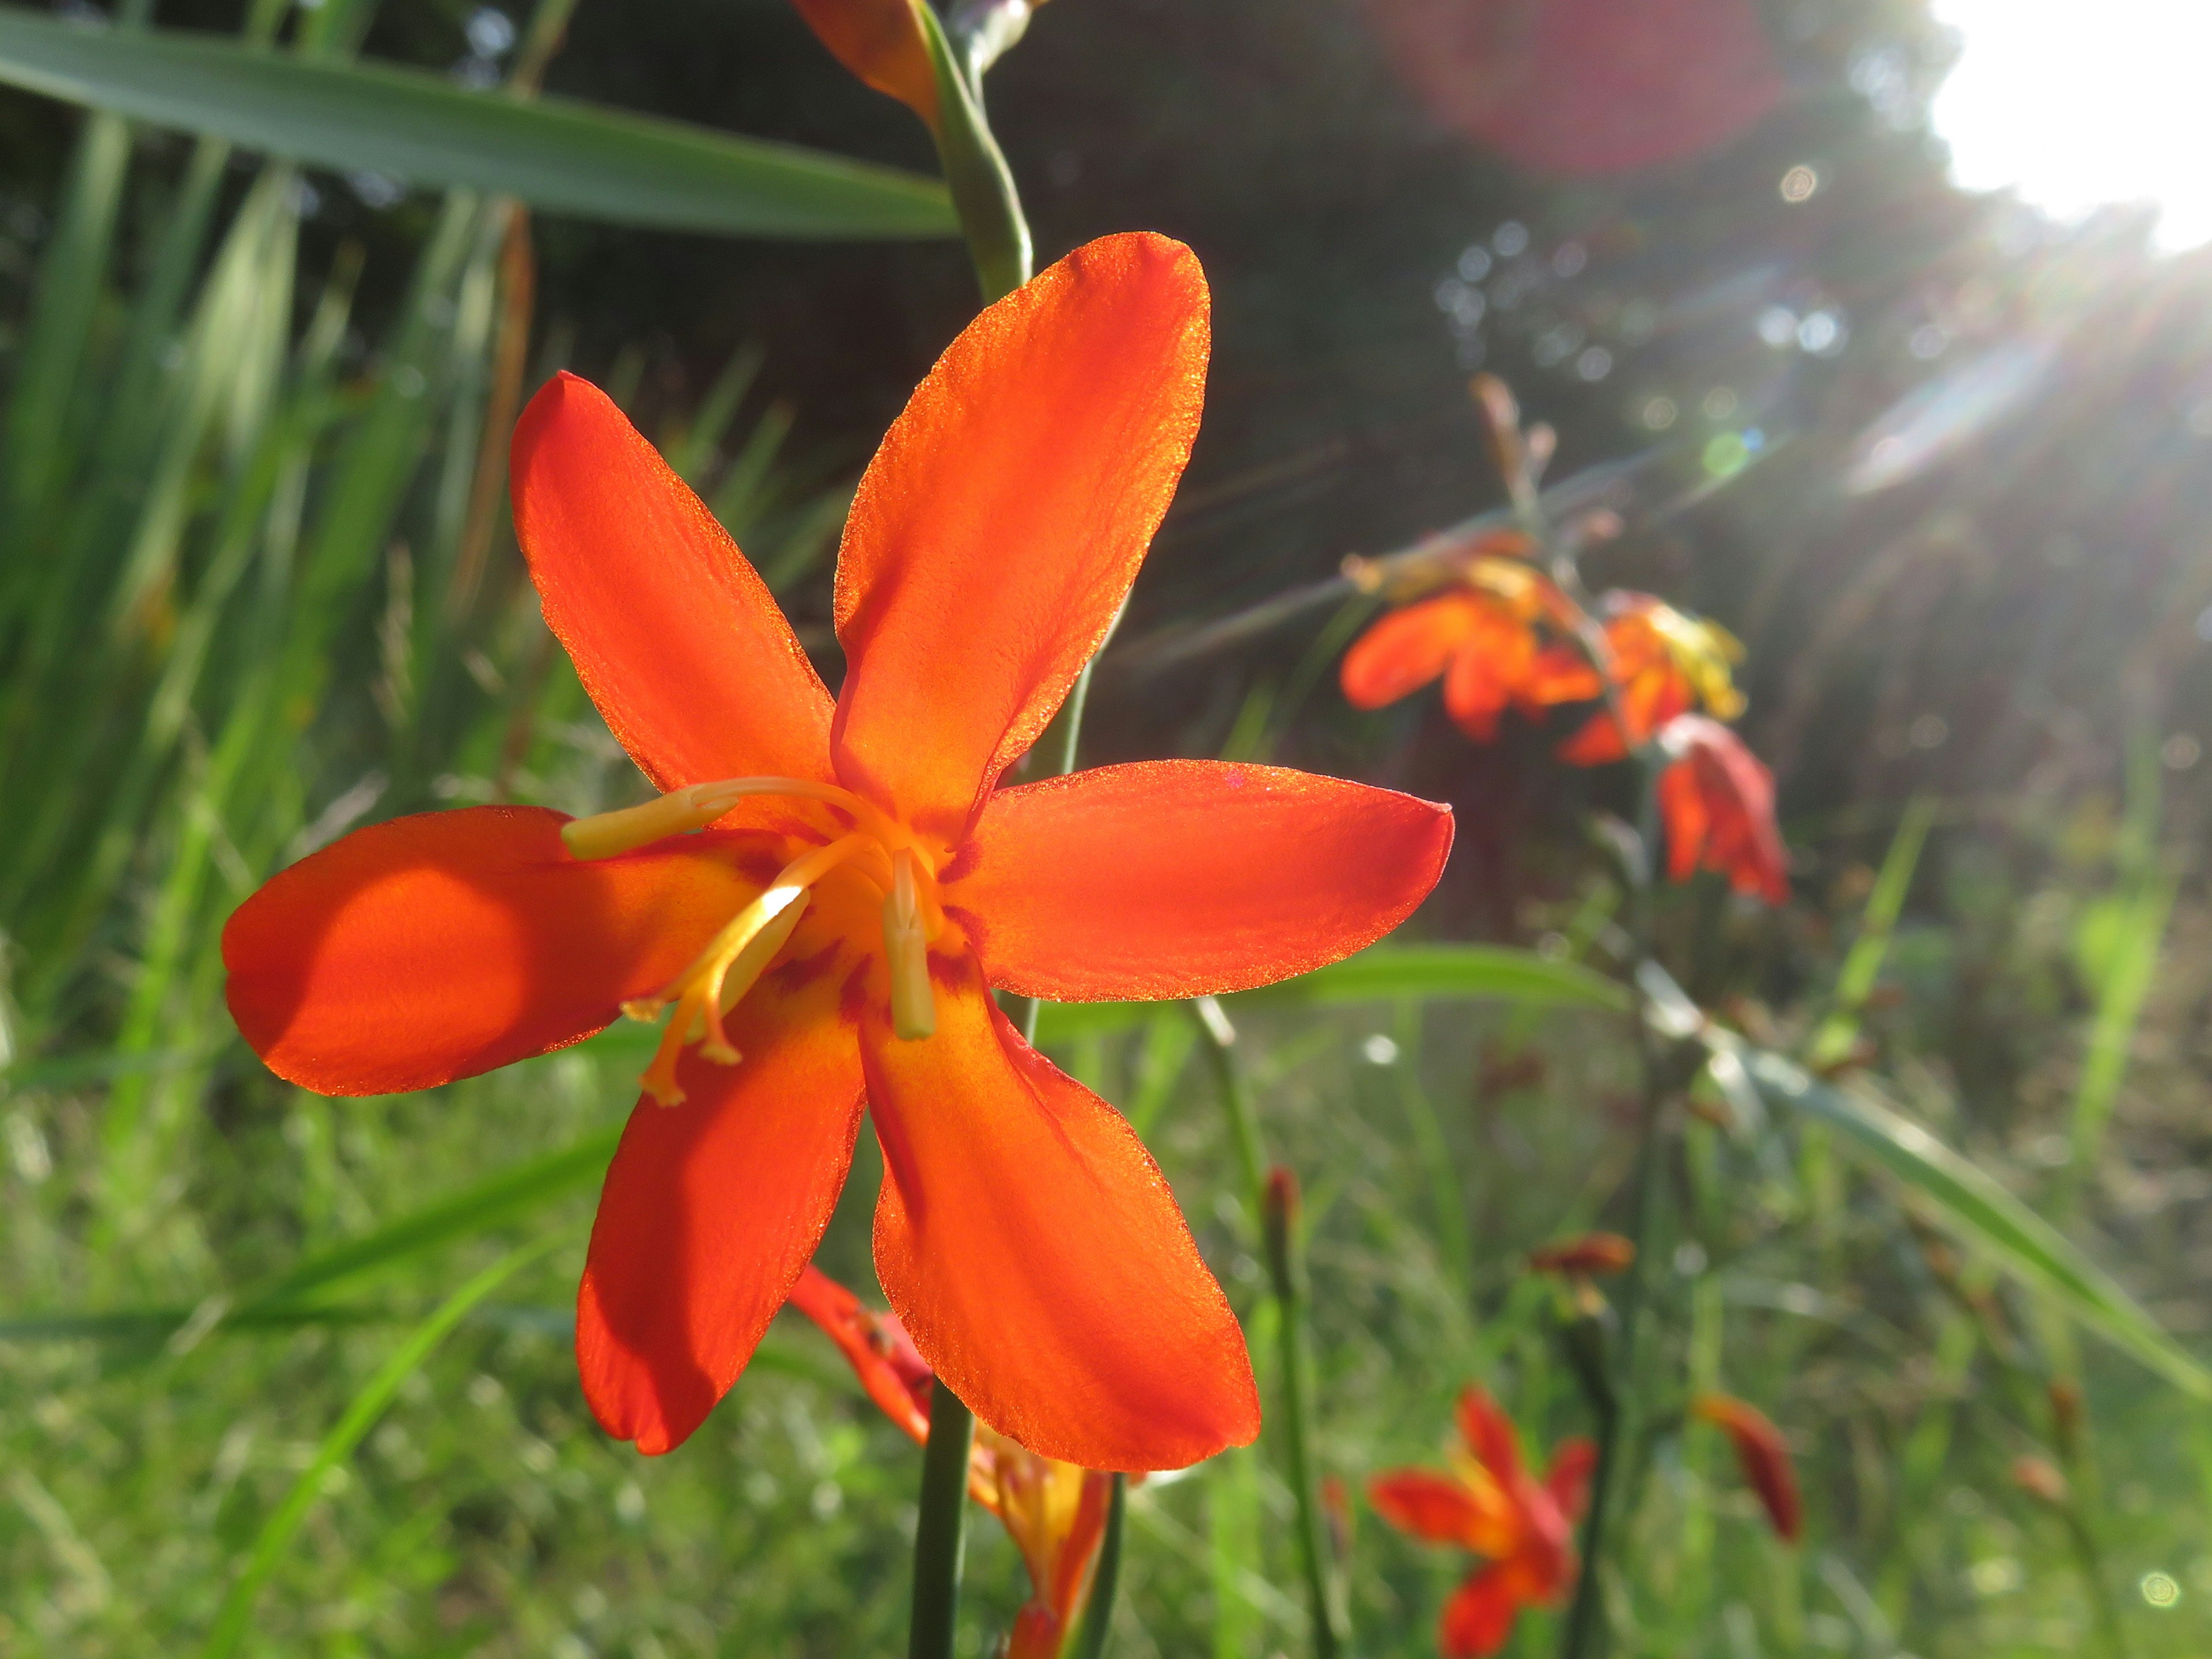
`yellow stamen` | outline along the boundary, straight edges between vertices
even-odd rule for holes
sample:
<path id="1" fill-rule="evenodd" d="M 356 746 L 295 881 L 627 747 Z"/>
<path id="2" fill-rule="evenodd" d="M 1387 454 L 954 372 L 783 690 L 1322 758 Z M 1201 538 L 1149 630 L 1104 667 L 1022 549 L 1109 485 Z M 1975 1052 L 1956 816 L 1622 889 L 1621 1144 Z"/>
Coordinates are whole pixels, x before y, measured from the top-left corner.
<path id="1" fill-rule="evenodd" d="M 937 1026 L 928 961 L 931 929 L 923 910 L 915 856 L 910 849 L 902 848 L 893 856 L 893 884 L 883 903 L 883 922 L 893 1034 L 901 1040 L 922 1040 L 933 1036 Z"/>
<path id="2" fill-rule="evenodd" d="M 873 836 L 856 833 L 813 850 L 788 864 L 768 889 L 724 926 L 678 978 L 659 994 L 623 1003 L 623 1013 L 641 1021 L 651 1021 L 672 1002 L 677 1006 L 652 1062 L 640 1080 L 644 1090 L 663 1105 L 679 1105 L 685 1097 L 674 1075 L 681 1048 L 696 1040 L 707 1059 L 733 1065 L 740 1058 L 723 1031 L 720 1018 L 754 983 L 789 938 L 807 903 L 807 890 L 848 859 L 881 850 Z"/>
<path id="3" fill-rule="evenodd" d="M 945 917 L 935 890 L 933 855 L 912 831 L 866 799 L 833 784 L 766 775 L 690 785 L 638 805 L 571 821 L 560 832 L 571 856 L 585 860 L 617 857 L 672 836 L 705 829 L 750 797 L 781 797 L 823 802 L 850 818 L 854 830 L 791 861 L 766 890 L 725 925 L 679 976 L 659 994 L 626 1002 L 624 1013 L 647 1022 L 674 1007 L 652 1062 L 640 1080 L 647 1093 L 665 1105 L 680 1104 L 685 1097 L 675 1073 L 683 1048 L 696 1042 L 706 1059 L 734 1065 L 740 1058 L 722 1029 L 721 1017 L 752 987 L 788 940 L 808 902 L 806 890 L 845 861 L 860 859 L 863 877 L 884 893 L 883 925 L 894 1034 L 905 1041 L 933 1036 L 937 1024 L 928 962 L 928 945 L 944 930 Z"/>

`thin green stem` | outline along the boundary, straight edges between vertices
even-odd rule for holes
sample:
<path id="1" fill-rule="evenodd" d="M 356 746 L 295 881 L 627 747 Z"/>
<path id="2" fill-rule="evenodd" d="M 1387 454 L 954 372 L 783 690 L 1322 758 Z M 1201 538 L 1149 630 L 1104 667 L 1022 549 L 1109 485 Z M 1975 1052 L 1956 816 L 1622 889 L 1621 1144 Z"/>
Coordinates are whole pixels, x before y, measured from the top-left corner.
<path id="1" fill-rule="evenodd" d="M 1349 1651 L 1349 1619 L 1334 1581 L 1320 1502 L 1316 1464 L 1311 1448 L 1311 1412 L 1303 1260 L 1296 1241 L 1297 1187 L 1288 1169 L 1267 1170 L 1255 1106 L 1235 1050 L 1236 1032 L 1215 1000 L 1207 996 L 1192 1003 L 1230 1123 L 1231 1138 L 1247 1192 L 1247 1206 L 1261 1238 L 1277 1310 L 1281 1389 L 1279 1437 L 1297 1509 L 1301 1565 L 1307 1587 L 1315 1659 L 1335 1659 Z"/>
<path id="2" fill-rule="evenodd" d="M 965 1547 L 966 1497 L 974 1429 L 972 1413 L 939 1378 L 933 1383 L 915 1543 L 908 1659 L 953 1659 L 961 1575 Z"/>
<path id="3" fill-rule="evenodd" d="M 1640 1346 L 1663 1186 L 1665 1152 L 1662 1132 L 1665 1082 L 1662 1056 L 1649 1015 L 1641 973 L 1635 975 L 1632 1012 L 1643 1081 L 1630 1232 L 1636 1250 L 1616 1299 L 1620 1322 L 1617 1370 L 1607 1392 L 1592 1399 L 1598 1415 L 1597 1455 L 1580 1543 L 1583 1566 L 1562 1638 L 1562 1659 L 1595 1659 L 1606 1647 L 1600 1569 L 1613 1535 L 1613 1508 L 1622 1488 L 1631 1484 L 1626 1453 L 1638 1431 Z M 1656 781 L 1659 769 L 1647 749 L 1638 752 L 1641 789 L 1641 848 L 1629 862 L 1630 927 L 1637 966 L 1652 958 L 1651 860 L 1656 842 Z"/>
<path id="4" fill-rule="evenodd" d="M 1297 1510 L 1299 1553 L 1306 1583 L 1316 1659 L 1334 1659 L 1347 1644 L 1346 1620 L 1334 1585 L 1311 1449 L 1310 1356 L 1308 1350 L 1304 1272 L 1297 1237 L 1297 1188 L 1289 1170 L 1278 1166 L 1269 1176 L 1264 1189 L 1262 1211 L 1267 1258 L 1279 1310 L 1277 1324 L 1285 1456 Z"/>
<path id="5" fill-rule="evenodd" d="M 1108 1640 L 1121 1564 L 1126 1513 L 1127 1476 L 1117 1472 L 1113 1475 L 1108 1513 L 1090 1588 L 1080 1623 L 1064 1659 L 1102 1659 Z"/>

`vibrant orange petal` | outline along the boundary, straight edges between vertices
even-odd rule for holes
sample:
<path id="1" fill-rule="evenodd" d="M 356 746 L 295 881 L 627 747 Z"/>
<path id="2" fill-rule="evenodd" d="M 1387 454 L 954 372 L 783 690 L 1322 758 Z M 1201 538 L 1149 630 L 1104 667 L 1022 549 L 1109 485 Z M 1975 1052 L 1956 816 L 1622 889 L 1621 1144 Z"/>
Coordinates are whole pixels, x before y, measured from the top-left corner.
<path id="1" fill-rule="evenodd" d="M 1533 662 L 1519 689 L 1523 706 L 1534 710 L 1601 696 L 1604 683 L 1577 645 L 1556 642 L 1545 647 Z"/>
<path id="2" fill-rule="evenodd" d="M 1666 843 L 1668 878 L 1676 883 L 1687 882 L 1698 869 L 1711 826 L 1711 814 L 1694 767 L 1679 761 L 1664 768 L 1656 784 L 1656 799 Z"/>
<path id="3" fill-rule="evenodd" d="M 848 71 L 872 88 L 904 102 L 934 130 L 939 116 L 938 90 L 931 54 L 912 8 L 916 0 L 793 0 L 810 27 Z"/>
<path id="4" fill-rule="evenodd" d="M 665 985 L 760 885 L 738 873 L 741 837 L 693 837 L 618 859 L 579 863 L 559 841 L 563 815 L 532 807 L 483 807 L 412 815 L 358 830 L 276 874 L 232 915 L 222 939 L 230 1008 L 242 1034 L 278 1076 L 326 1094 L 365 1095 L 428 1088 L 572 1043 L 612 1021 L 620 1001 Z"/>
<path id="5" fill-rule="evenodd" d="M 603 393 L 586 381 L 562 373 L 536 394 L 518 423 L 512 449 L 516 531 L 550 624 L 616 737 L 661 790 L 739 775 L 774 775 L 827 780 L 830 700 L 770 593 L 720 524 Z"/>
<path id="6" fill-rule="evenodd" d="M 1427 1541 L 1454 1544 L 1472 1550 L 1492 1526 L 1491 1506 L 1464 1482 L 1428 1470 L 1408 1468 L 1387 1472 L 1371 1479 L 1368 1488 L 1370 1503 L 1386 1522 L 1402 1531 Z"/>
<path id="7" fill-rule="evenodd" d="M 1395 702 L 1440 677 L 1480 626 L 1492 601 L 1467 589 L 1457 589 L 1389 612 L 1369 627 L 1346 653 L 1339 673 L 1345 697 L 1357 708 L 1371 710 Z"/>
<path id="8" fill-rule="evenodd" d="M 1544 1484 L 1564 1517 L 1571 1523 L 1579 1519 L 1588 1502 L 1590 1483 L 1597 1457 L 1595 1444 L 1587 1438 L 1577 1437 L 1561 1443 L 1555 1449 Z"/>
<path id="9" fill-rule="evenodd" d="M 1477 1386 L 1464 1389 L 1456 1410 L 1462 1438 L 1470 1454 L 1510 1492 L 1516 1479 L 1523 1473 L 1517 1433 L 1511 1421 L 1487 1391 Z"/>
<path id="10" fill-rule="evenodd" d="M 848 1289 L 809 1263 L 791 1290 L 788 1304 L 808 1317 L 840 1346 L 869 1396 L 891 1420 L 917 1442 L 927 1443 L 928 1426 L 928 1407 L 933 1376 L 894 1316 L 869 1310 Z"/>
<path id="11" fill-rule="evenodd" d="M 945 891 L 945 903 L 959 910 L 994 985 L 1061 1000 L 1173 998 L 1249 988 L 1331 963 L 1389 933 L 1425 898 L 1440 874 L 1453 836 L 1450 810 L 1387 790 L 1275 767 L 1165 760 L 1099 769 L 994 793 Z"/>
<path id="12" fill-rule="evenodd" d="M 1527 678 L 1536 659 L 1536 639 L 1528 624 L 1501 603 L 1490 608 L 1453 660 L 1445 678 L 1443 697 L 1447 713 L 1470 739 L 1486 743 L 1495 738 L 1499 716 L 1513 697 L 1516 687 Z"/>
<path id="13" fill-rule="evenodd" d="M 1802 1508 L 1793 1462 L 1782 1432 L 1767 1416 L 1747 1402 L 1729 1395 L 1703 1395 L 1692 1401 L 1692 1410 L 1696 1415 L 1719 1426 L 1732 1440 L 1744 1478 L 1758 1496 L 1777 1534 L 1786 1541 L 1796 1541 L 1802 1529 Z"/>
<path id="14" fill-rule="evenodd" d="M 1491 1565 L 1469 1577 L 1447 1603 L 1440 1621 L 1439 1644 L 1445 1659 L 1482 1659 L 1500 1650 L 1510 1635 L 1522 1602 L 1516 1595 L 1509 1570 L 1502 1565 Z"/>
<path id="15" fill-rule="evenodd" d="M 999 1012 L 972 961 L 937 959 L 937 1033 L 924 1041 L 897 1041 L 872 1019 L 861 1032 L 872 1113 L 887 1160 L 875 1226 L 878 1278 L 918 1349 L 983 1422 L 1042 1455 L 1105 1470 L 1181 1468 L 1256 1435 L 1260 1407 L 1241 1332 L 1153 1161 L 1121 1117 L 1026 1046 Z"/>
<path id="16" fill-rule="evenodd" d="M 860 485 L 841 549 L 836 596 L 836 628 L 850 663 L 833 736 L 839 778 L 951 843 L 957 841 L 1001 770 L 1034 743 L 1109 628 L 1171 497 L 1198 427 L 1209 337 L 1208 294 L 1196 258 L 1182 245 L 1153 234 L 1129 234 L 1092 241 L 982 313 L 948 349 L 891 428 Z"/>
<path id="17" fill-rule="evenodd" d="M 665 1453 L 686 1439 L 737 1378 L 818 1243 L 848 1171 L 861 1109 L 860 1070 L 852 1028 L 836 1017 L 837 983 L 823 978 L 790 988 L 798 974 L 789 966 L 775 970 L 724 1018 L 740 1063 L 722 1066 L 687 1048 L 678 1069 L 687 1100 L 672 1109 L 643 1099 L 633 1111 L 603 1191 L 578 1299 L 576 1351 L 586 1395 L 602 1427 L 649 1454 Z"/>

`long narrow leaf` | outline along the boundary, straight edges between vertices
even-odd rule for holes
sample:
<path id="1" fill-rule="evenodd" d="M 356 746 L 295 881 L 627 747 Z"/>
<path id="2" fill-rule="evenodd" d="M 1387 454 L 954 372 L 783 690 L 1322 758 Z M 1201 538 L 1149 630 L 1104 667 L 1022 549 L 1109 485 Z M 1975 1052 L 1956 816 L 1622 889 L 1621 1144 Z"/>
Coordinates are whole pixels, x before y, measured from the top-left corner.
<path id="1" fill-rule="evenodd" d="M 222 1605 L 202 1653 L 204 1659 L 218 1659 L 234 1651 L 245 1631 L 258 1595 L 322 1490 L 326 1475 L 351 1455 L 406 1380 L 471 1309 L 517 1270 L 558 1242 L 558 1235 L 511 1252 L 465 1283 L 413 1331 L 389 1357 L 325 1437 L 283 1501 L 264 1522 Z"/>
<path id="2" fill-rule="evenodd" d="M 944 186 L 918 174 L 550 96 L 530 102 L 464 88 L 436 75 L 383 64 L 307 60 L 255 50 L 227 39 L 168 30 L 121 32 L 53 19 L 15 6 L 0 6 L 0 82 L 157 125 L 195 131 L 318 166 L 385 172 L 423 185 L 469 188 L 516 197 L 544 211 L 662 228 L 793 238 L 937 237 L 956 229 Z"/>
<path id="3" fill-rule="evenodd" d="M 2129 1294 L 2075 1246 L 1992 1176 L 1863 1087 L 1843 1088 L 1823 1082 L 1779 1055 L 1739 1048 L 1725 1033 L 1712 1032 L 1708 1043 L 1735 1051 L 1750 1079 L 1765 1102 L 1813 1117 L 1838 1131 L 1859 1151 L 1925 1198 L 1960 1233 L 1984 1248 L 2007 1269 L 2049 1292 L 2069 1313 L 2191 1395 L 2212 1401 L 2212 1374 L 2179 1346 Z"/>
<path id="4" fill-rule="evenodd" d="M 602 1176 L 621 1135 L 619 1125 L 593 1132 L 565 1147 L 499 1172 L 385 1226 L 309 1257 L 240 1303 L 237 1317 L 274 1308 L 419 1255 L 459 1238 L 476 1236 L 552 1200 L 591 1185 Z"/>
<path id="5" fill-rule="evenodd" d="M 1374 946 L 1346 960 L 1230 1000 L 1238 1007 L 1338 1006 L 1407 999 L 1493 1000 L 1531 1006 L 1580 1007 L 1621 1012 L 1630 1006 L 1626 988 L 1587 967 L 1509 947 L 1474 945 L 1385 945 Z M 1146 1021 L 1159 1005 L 1138 1002 L 1048 1005 L 1040 1012 L 1039 1039 L 1049 1042 L 1130 1029 Z"/>

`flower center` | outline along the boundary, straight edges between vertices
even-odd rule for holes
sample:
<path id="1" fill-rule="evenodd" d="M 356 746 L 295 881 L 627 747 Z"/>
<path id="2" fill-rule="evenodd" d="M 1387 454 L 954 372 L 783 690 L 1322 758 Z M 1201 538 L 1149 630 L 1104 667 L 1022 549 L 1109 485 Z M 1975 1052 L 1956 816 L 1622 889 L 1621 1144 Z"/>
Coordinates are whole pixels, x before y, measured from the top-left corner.
<path id="1" fill-rule="evenodd" d="M 763 892 L 731 918 L 678 977 L 659 993 L 623 1003 L 624 1014 L 650 1023 L 673 1004 L 674 1012 L 641 1083 L 645 1091 L 665 1106 L 680 1104 L 686 1096 L 675 1078 L 681 1049 L 696 1041 L 704 1058 L 732 1066 L 741 1058 L 722 1029 L 722 1017 L 754 986 L 789 939 L 809 907 L 812 888 L 833 871 L 848 866 L 882 896 L 882 933 L 893 1035 L 904 1041 L 933 1036 L 937 1024 L 928 963 L 928 945 L 944 928 L 932 858 L 911 831 L 863 798 L 836 786 L 787 777 L 759 776 L 692 785 L 638 805 L 572 821 L 560 833 L 571 854 L 582 860 L 611 857 L 708 826 L 749 797 L 772 796 L 821 801 L 850 817 L 853 830 L 790 860 Z"/>

